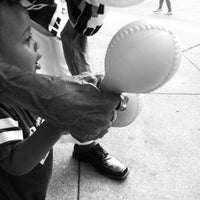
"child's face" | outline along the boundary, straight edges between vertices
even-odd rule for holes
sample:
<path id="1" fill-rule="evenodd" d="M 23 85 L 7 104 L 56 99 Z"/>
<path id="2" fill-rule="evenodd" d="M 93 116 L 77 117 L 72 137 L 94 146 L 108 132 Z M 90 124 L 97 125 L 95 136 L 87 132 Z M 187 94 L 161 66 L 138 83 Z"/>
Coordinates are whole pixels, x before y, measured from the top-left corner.
<path id="1" fill-rule="evenodd" d="M 4 61 L 10 64 L 15 65 L 27 71 L 35 72 L 38 66 L 37 62 L 41 57 L 38 51 L 38 44 L 33 40 L 31 31 L 30 20 L 29 16 L 23 8 L 19 6 L 10 6 L 3 4 L 0 8 L 0 44 L 0 60 Z"/>

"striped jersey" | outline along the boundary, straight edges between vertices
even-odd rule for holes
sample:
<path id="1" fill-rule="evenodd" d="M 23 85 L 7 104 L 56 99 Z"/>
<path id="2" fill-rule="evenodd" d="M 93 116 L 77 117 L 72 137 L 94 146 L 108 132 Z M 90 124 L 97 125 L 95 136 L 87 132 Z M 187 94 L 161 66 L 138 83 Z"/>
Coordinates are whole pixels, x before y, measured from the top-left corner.
<path id="1" fill-rule="evenodd" d="M 105 16 L 107 12 L 108 8 L 103 5 L 98 3 L 94 0 L 37 0 L 21 0 L 22 5 L 26 8 L 29 13 L 31 19 L 41 25 L 49 31 L 56 36 L 60 37 L 60 34 L 69 18 L 71 24 L 75 30 L 81 34 L 86 36 L 90 36 L 96 33 L 102 26 Z"/>
<path id="2" fill-rule="evenodd" d="M 36 199 L 40 200 L 44 200 L 46 193 L 48 184 L 51 176 L 52 170 L 52 149 L 45 158 L 32 170 L 28 174 L 21 176 L 14 176 L 8 173 L 2 168 L 0 166 L 0 200 L 32 200 Z M 36 131 L 38 127 L 42 122 L 41 118 L 37 118 L 27 111 L 16 106 L 11 106 L 6 104 L 0 103 L 0 161 L 1 163 L 4 159 L 8 159 L 12 154 L 13 149 L 15 144 L 27 138 Z"/>

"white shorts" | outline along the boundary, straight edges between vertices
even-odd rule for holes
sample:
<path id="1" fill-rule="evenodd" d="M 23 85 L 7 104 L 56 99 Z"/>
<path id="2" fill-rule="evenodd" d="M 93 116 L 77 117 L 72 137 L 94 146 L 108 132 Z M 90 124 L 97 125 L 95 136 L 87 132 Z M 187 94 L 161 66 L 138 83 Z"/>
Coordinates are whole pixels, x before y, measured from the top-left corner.
<path id="1" fill-rule="evenodd" d="M 42 57 L 38 62 L 40 63 L 41 67 L 42 68 L 36 72 L 38 73 L 56 76 L 70 76 L 70 71 L 69 73 L 68 67 L 65 61 L 61 40 L 54 36 L 46 30 L 39 25 L 34 22 L 32 22 L 32 27 L 33 39 L 38 42 L 39 46 L 39 52 L 41 53 Z M 81 145 L 86 145 L 91 143 L 93 141 L 84 142 L 86 143 L 81 143 L 77 140 L 70 135 L 72 134 L 66 134 L 68 135 L 63 135 L 62 140 L 63 142 L 68 143 L 75 143 Z"/>
<path id="2" fill-rule="evenodd" d="M 70 73 L 67 65 L 65 61 L 62 44 L 61 40 L 54 36 L 45 29 L 38 24 L 34 22 L 32 22 L 32 31 L 34 40 L 38 42 L 39 46 L 39 51 L 42 56 L 42 58 L 38 61 L 41 65 L 41 69 L 37 71 L 39 73 L 48 75 L 59 76 L 63 76 L 70 75 Z"/>

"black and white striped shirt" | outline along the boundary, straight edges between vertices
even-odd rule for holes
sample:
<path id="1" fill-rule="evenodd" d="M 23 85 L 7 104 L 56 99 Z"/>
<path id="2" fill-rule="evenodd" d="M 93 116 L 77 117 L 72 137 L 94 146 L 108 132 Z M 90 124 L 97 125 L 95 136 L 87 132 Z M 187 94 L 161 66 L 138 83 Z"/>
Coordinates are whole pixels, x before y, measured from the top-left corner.
<path id="1" fill-rule="evenodd" d="M 77 32 L 86 36 L 90 36 L 96 33 L 101 27 L 108 9 L 108 8 L 103 5 L 98 3 L 94 0 L 37 0 L 21 0 L 22 5 L 27 9 L 32 20 L 36 22 L 41 25 L 56 36 L 60 37 L 60 34 L 64 27 L 69 17 L 71 24 Z M 68 11 L 68 15 L 66 14 L 66 10 Z"/>
<path id="2" fill-rule="evenodd" d="M 45 199 L 47 187 L 51 176 L 53 159 L 51 150 L 43 160 L 28 173 L 22 176 L 14 176 L 11 174 L 7 173 L 4 169 L 0 167 L 0 199 L 13 200 L 22 200 L 20 199 L 32 200 L 33 198 L 38 199 Z M 17 106 L 11 106 L 4 103 L 0 103 L 0 162 L 11 157 L 15 147 L 15 144 L 24 140 L 31 136 L 42 123 L 42 119 L 36 117 L 29 112 Z"/>

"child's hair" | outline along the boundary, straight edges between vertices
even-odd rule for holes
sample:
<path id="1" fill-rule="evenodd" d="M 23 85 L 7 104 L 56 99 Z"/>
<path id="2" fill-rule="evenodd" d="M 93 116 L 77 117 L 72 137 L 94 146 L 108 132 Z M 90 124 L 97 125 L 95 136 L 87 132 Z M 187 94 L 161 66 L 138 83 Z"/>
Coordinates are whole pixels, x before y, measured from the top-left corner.
<path id="1" fill-rule="evenodd" d="M 0 4 L 4 2 L 8 4 L 19 4 L 21 0 L 0 0 Z M 49 5 L 50 4 L 53 4 L 54 2 L 54 0 L 48 0 Z"/>
<path id="2" fill-rule="evenodd" d="M 12 6 L 16 6 L 21 5 L 20 2 L 22 0 L 0 0 L 0 9 L 5 9 L 2 7 L 5 5 Z M 0 27 L 1 27 L 2 20 L 1 17 L 1 10 L 0 11 Z M 4 31 L 0 28 L 0 40 L 2 39 L 1 36 L 1 32 Z"/>
<path id="3" fill-rule="evenodd" d="M 14 4 L 13 5 L 21 3 L 20 2 L 20 0 L 0 0 L 0 4 L 3 3 L 5 3 L 10 5 Z"/>

